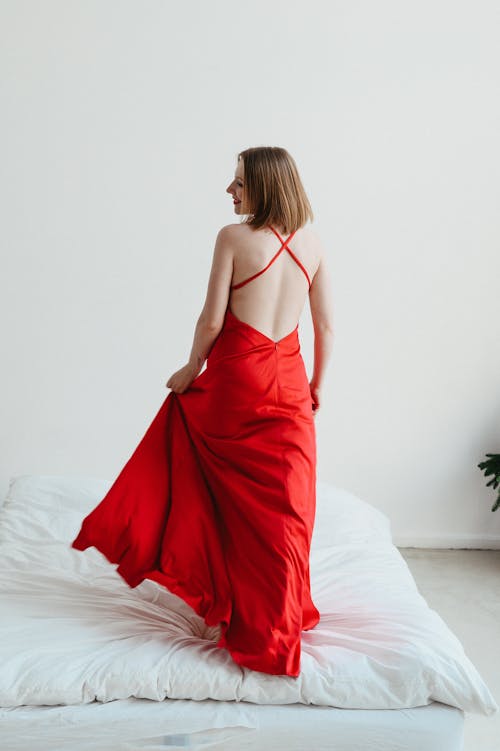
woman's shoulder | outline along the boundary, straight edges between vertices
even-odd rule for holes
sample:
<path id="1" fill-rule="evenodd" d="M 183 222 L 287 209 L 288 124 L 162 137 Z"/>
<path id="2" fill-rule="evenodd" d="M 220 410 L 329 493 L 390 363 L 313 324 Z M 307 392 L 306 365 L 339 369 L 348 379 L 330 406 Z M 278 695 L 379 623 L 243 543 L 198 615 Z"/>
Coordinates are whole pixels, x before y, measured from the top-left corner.
<path id="1" fill-rule="evenodd" d="M 225 225 L 219 230 L 218 239 L 221 240 L 230 245 L 235 249 L 241 246 L 244 247 L 249 241 L 253 241 L 255 238 L 255 233 L 248 224 L 238 222 Z"/>
<path id="2" fill-rule="evenodd" d="M 219 234 L 225 235 L 229 237 L 240 238 L 248 237 L 250 235 L 255 237 L 256 230 L 254 230 L 252 226 L 244 222 L 237 222 L 225 225 L 219 230 Z M 304 237 L 319 244 L 320 239 L 316 230 L 311 225 L 304 225 L 296 231 L 295 235 L 299 233 Z M 260 231 L 266 230 L 264 231 L 271 233 L 271 229 L 262 228 Z"/>
<path id="3" fill-rule="evenodd" d="M 219 230 L 217 236 L 219 240 L 233 241 L 232 242 L 236 241 L 241 238 L 248 233 L 248 228 L 239 223 L 232 223 L 222 226 Z"/>

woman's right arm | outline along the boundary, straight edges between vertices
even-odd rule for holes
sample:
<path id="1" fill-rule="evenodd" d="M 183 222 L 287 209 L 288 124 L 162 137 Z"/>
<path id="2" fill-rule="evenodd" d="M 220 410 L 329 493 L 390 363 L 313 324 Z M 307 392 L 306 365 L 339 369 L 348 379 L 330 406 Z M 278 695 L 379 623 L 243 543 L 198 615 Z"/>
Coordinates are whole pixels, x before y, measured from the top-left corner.
<path id="1" fill-rule="evenodd" d="M 314 414 L 318 411 L 321 401 L 321 389 L 327 364 L 330 358 L 333 346 L 333 311 L 331 279 L 326 261 L 325 253 L 318 238 L 320 250 L 320 262 L 312 282 L 309 292 L 310 307 L 314 330 L 314 362 L 312 378 L 309 382 Z"/>

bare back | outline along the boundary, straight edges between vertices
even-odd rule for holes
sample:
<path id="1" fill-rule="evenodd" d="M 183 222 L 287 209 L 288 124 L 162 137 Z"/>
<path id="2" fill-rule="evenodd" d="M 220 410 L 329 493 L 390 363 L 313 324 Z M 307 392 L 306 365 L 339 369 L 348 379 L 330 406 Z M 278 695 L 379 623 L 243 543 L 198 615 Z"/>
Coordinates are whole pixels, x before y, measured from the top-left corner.
<path id="1" fill-rule="evenodd" d="M 287 243 L 289 234 L 283 234 L 279 228 L 271 229 L 267 227 L 256 230 L 245 223 L 233 226 L 233 276 L 228 305 L 230 312 L 276 342 L 292 331 L 297 325 L 309 292 L 309 288 L 320 263 L 321 253 L 315 234 L 306 226 L 298 229 Z"/>

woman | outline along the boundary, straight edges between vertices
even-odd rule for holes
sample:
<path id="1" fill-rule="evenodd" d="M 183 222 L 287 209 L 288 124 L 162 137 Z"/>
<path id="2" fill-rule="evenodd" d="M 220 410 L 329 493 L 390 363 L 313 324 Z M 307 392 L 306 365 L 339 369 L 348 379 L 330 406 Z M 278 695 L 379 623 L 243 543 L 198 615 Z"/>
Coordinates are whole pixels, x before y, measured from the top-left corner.
<path id="1" fill-rule="evenodd" d="M 236 663 L 264 673 L 299 676 L 301 631 L 313 628 L 321 617 L 310 596 L 309 556 L 316 501 L 316 450 L 314 417 L 321 403 L 321 385 L 333 340 L 330 282 L 319 237 L 303 224 L 313 216 L 295 164 L 285 148 L 257 147 L 240 152 L 234 178 L 226 190 L 233 198 L 235 214 L 248 216 L 245 222 L 225 226 L 218 233 L 205 303 L 199 318 L 188 363 L 172 375 L 166 384 L 171 391 L 136 449 L 100 504 L 86 517 L 71 547 L 81 550 L 93 545 L 118 566 L 117 571 L 132 588 L 147 578 L 156 581 L 186 601 L 211 626 L 221 624 L 217 646 L 227 648 Z M 315 334 L 313 375 L 309 383 L 300 351 L 298 320 L 308 294 Z"/>

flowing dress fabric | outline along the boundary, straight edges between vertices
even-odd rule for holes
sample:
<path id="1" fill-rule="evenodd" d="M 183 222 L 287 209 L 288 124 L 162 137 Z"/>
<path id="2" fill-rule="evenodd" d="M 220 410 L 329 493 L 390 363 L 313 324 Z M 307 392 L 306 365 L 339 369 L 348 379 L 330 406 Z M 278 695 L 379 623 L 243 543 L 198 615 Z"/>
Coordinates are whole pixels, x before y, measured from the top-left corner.
<path id="1" fill-rule="evenodd" d="M 209 626 L 221 624 L 220 638 L 216 645 L 227 649 L 236 663 L 267 674 L 300 675 L 301 631 L 313 628 L 321 617 L 311 598 L 309 558 L 316 503 L 316 435 L 309 384 L 300 349 L 298 327 L 276 342 L 237 317 L 227 307 L 223 326 L 210 351 L 205 368 L 183 393 L 170 392 L 141 441 L 104 498 L 82 522 L 81 529 L 71 546 L 79 551 L 94 545 L 111 563 L 118 563 L 117 571 L 132 588 L 149 578 L 161 584 L 188 603 Z"/>

